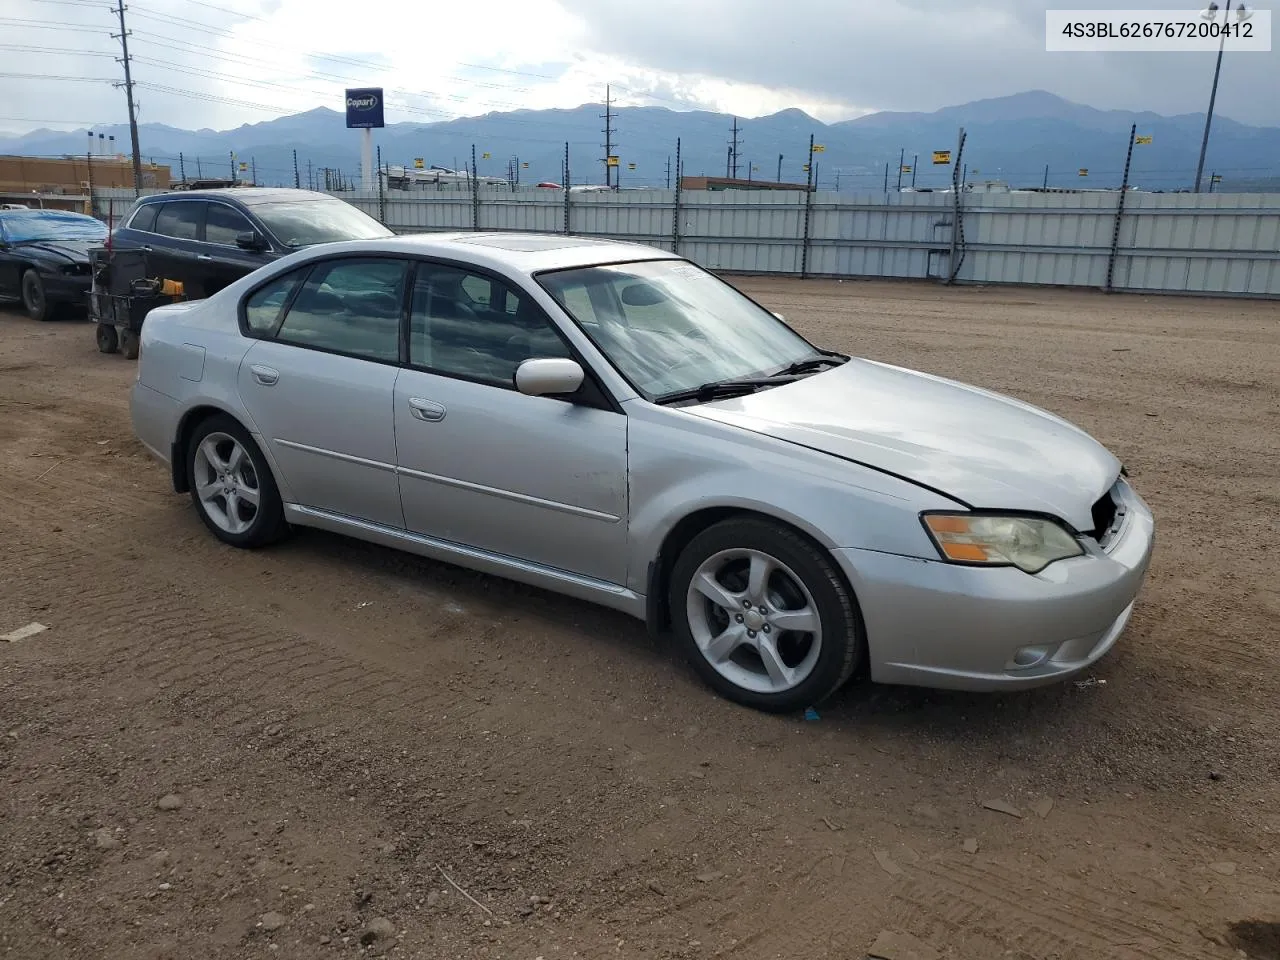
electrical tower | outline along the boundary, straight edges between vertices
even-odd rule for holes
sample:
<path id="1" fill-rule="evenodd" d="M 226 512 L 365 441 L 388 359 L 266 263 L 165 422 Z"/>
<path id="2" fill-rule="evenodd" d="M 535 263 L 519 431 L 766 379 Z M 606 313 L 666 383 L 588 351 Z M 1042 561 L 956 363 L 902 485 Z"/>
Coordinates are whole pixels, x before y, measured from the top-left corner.
<path id="1" fill-rule="evenodd" d="M 729 176 L 735 180 L 737 177 L 739 150 L 740 142 L 738 132 L 738 119 L 734 116 L 732 130 L 732 138 L 729 151 L 730 169 Z"/>
<path id="2" fill-rule="evenodd" d="M 611 90 L 610 85 L 606 85 L 606 96 L 605 100 L 606 112 L 603 116 L 606 125 L 604 129 L 605 141 L 604 145 L 605 155 L 604 160 L 606 179 L 606 187 L 613 185 L 609 158 L 613 155 L 613 118 L 611 106 Z"/>
<path id="3" fill-rule="evenodd" d="M 122 0 L 117 0 L 117 11 L 121 31 L 118 37 L 122 45 L 122 57 L 117 61 L 123 64 L 125 77 L 124 86 L 126 90 L 131 141 L 135 194 L 140 194 L 142 182 L 140 150 L 131 72 L 131 63 L 127 45 L 128 32 L 125 25 L 125 6 Z M 113 33 L 112 38 L 118 38 Z"/>

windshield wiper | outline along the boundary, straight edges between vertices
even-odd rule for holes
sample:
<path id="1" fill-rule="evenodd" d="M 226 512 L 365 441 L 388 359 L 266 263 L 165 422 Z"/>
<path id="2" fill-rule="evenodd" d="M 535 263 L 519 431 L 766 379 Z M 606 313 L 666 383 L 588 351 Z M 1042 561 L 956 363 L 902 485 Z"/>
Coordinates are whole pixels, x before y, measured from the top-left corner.
<path id="1" fill-rule="evenodd" d="M 837 366 L 847 362 L 849 358 L 844 355 L 828 351 L 822 351 L 822 355 L 799 360 L 778 371 L 774 376 L 796 375 L 815 372 L 828 365 Z"/>
<path id="2" fill-rule="evenodd" d="M 660 395 L 653 400 L 658 404 L 665 404 L 687 400 L 709 401 L 715 399 L 724 399 L 752 393 L 760 389 L 794 382 L 795 377 L 781 374 L 767 377 L 743 378 L 709 382 L 696 387 Z"/>

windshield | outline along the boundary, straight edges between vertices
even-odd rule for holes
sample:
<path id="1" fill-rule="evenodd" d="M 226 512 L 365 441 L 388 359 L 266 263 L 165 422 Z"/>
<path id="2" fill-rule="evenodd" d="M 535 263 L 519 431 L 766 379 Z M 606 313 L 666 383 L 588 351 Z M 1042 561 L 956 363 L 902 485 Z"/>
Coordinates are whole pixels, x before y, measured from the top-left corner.
<path id="1" fill-rule="evenodd" d="M 371 217 L 341 199 L 285 201 L 255 205 L 251 208 L 276 238 L 287 247 L 293 248 L 329 242 L 390 237 L 393 233 Z"/>
<path id="2" fill-rule="evenodd" d="M 72 240 L 105 241 L 108 232 L 105 224 L 93 217 L 64 211 L 42 210 L 6 212 L 0 219 L 3 226 L 4 239 L 12 243 L 49 240 Z"/>
<path id="3" fill-rule="evenodd" d="M 817 352 L 814 347 L 768 312 L 719 278 L 681 259 L 587 267 L 539 274 L 537 280 L 573 318 L 629 382 L 648 399 L 697 387 L 710 382 L 772 374 Z"/>

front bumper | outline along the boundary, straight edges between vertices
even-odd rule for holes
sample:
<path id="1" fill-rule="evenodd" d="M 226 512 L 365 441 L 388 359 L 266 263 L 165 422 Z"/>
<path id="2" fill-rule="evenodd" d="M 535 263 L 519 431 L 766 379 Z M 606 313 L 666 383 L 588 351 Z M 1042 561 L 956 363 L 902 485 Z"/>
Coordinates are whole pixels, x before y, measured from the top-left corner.
<path id="1" fill-rule="evenodd" d="M 71 304 L 88 308 L 91 285 L 91 278 L 89 274 L 64 274 L 60 272 L 40 275 L 48 303 Z"/>
<path id="2" fill-rule="evenodd" d="M 855 588 L 866 628 L 872 679 L 879 682 L 976 691 L 1011 690 L 1050 684 L 1086 670 L 1109 651 L 1127 624 L 1145 575 L 1154 546 L 1154 520 L 1149 506 L 1122 480 L 1117 491 L 1125 509 L 1122 524 L 1104 549 L 1089 543 L 1089 555 L 1056 562 L 1033 576 L 1011 567 L 979 568 L 858 549 L 834 550 L 837 560 Z"/>

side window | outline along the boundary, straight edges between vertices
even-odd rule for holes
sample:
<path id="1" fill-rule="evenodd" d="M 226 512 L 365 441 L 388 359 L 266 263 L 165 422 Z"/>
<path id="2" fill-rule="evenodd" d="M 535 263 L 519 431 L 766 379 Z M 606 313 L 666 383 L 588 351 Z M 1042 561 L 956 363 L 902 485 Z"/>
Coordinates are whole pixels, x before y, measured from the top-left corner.
<path id="1" fill-rule="evenodd" d="M 307 272 L 305 268 L 284 275 L 273 280 L 249 295 L 245 302 L 245 313 L 246 325 L 251 335 L 265 338 L 273 335 L 278 324 L 283 307 L 287 303 L 295 288 L 301 283 Z"/>
<path id="2" fill-rule="evenodd" d="M 410 322 L 410 363 L 436 372 L 513 388 L 516 368 L 527 358 L 567 358 L 572 354 L 537 306 L 527 297 L 516 292 L 500 281 L 451 267 L 422 264 L 418 268 L 413 291 Z M 487 292 L 484 303 L 479 303 L 472 292 L 482 288 Z"/>
<path id="3" fill-rule="evenodd" d="M 223 203 L 208 203 L 205 230 L 205 242 L 235 247 L 237 235 L 254 229 L 247 218 L 237 210 Z"/>
<path id="4" fill-rule="evenodd" d="M 318 263 L 311 271 L 280 326 L 276 339 L 296 345 L 343 353 L 369 359 L 394 362 L 399 359 L 399 337 L 401 308 L 407 265 L 405 261 L 380 259 L 344 259 Z"/>
<path id="5" fill-rule="evenodd" d="M 156 203 L 147 203 L 140 206 L 135 212 L 129 223 L 129 228 L 153 233 L 160 204 Z"/>
<path id="6" fill-rule="evenodd" d="M 191 240 L 198 240 L 206 203 L 187 200 L 183 201 L 164 203 L 156 219 L 155 232 L 178 239 Z"/>

